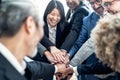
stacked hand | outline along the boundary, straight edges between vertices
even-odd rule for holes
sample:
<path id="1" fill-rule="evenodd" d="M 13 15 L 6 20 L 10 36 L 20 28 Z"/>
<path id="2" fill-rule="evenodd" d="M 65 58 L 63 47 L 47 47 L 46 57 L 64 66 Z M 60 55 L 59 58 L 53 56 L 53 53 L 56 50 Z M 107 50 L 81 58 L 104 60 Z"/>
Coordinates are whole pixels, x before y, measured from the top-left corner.
<path id="1" fill-rule="evenodd" d="M 44 53 L 49 61 L 52 63 L 56 64 L 57 63 L 63 63 L 68 64 L 69 62 L 69 57 L 66 51 L 64 50 L 57 49 L 55 46 L 51 46 L 53 47 L 50 47 L 50 53 L 49 51 L 45 51 Z"/>
<path id="2" fill-rule="evenodd" d="M 69 75 L 67 74 L 71 74 L 73 73 L 73 69 L 67 65 L 69 65 L 69 55 L 68 54 L 65 50 L 61 49 L 63 50 L 58 49 L 54 46 L 53 46 L 51 47 L 50 48 L 50 53 L 49 51 L 45 51 L 44 53 L 49 61 L 50 63 L 51 61 L 51 63 L 56 65 L 58 69 L 57 73 L 55 74 L 57 79 L 58 80 L 60 80 L 65 77 Z M 70 78 L 71 76 L 71 75 L 68 77 Z"/>

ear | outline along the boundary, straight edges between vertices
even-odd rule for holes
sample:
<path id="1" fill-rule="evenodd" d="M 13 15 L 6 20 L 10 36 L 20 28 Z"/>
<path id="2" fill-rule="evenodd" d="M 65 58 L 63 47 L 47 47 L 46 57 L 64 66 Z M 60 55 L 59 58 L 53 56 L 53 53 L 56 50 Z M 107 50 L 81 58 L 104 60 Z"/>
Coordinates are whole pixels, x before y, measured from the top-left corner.
<path id="1" fill-rule="evenodd" d="M 29 34 L 34 30 L 34 26 L 35 26 L 34 20 L 32 16 L 30 16 L 26 19 L 25 24 L 25 31 Z"/>

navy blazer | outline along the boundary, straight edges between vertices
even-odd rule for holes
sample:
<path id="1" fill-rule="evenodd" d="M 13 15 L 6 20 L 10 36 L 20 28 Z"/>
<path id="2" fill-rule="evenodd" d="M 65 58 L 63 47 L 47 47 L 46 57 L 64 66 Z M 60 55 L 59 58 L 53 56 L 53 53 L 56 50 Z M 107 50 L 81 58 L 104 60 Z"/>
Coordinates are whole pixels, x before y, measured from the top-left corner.
<path id="1" fill-rule="evenodd" d="M 80 75 L 86 75 L 86 80 L 120 80 L 120 74 L 116 72 L 115 75 L 112 75 L 102 79 L 103 78 L 99 78 L 92 75 L 97 74 L 108 74 L 115 71 L 112 70 L 112 69 L 105 64 L 104 64 L 100 61 L 95 61 L 91 63 L 89 60 L 90 63 L 86 64 L 82 64 L 77 66 L 77 70 Z M 96 55 L 94 54 L 90 56 L 91 58 Z M 95 59 L 96 58 L 92 59 L 95 60 Z M 96 60 L 98 60 L 97 57 Z"/>
<path id="2" fill-rule="evenodd" d="M 0 52 L 0 80 L 28 80 L 23 76 L 13 67 L 3 55 L 2 56 Z"/>
<path id="3" fill-rule="evenodd" d="M 68 27 L 66 27 L 65 32 L 66 33 L 68 34 L 66 38 L 65 39 L 65 40 L 62 45 L 61 48 L 62 49 L 66 49 L 64 50 L 69 51 L 71 47 L 72 47 L 78 36 L 82 26 L 83 21 L 82 23 L 83 18 L 89 14 L 89 12 L 84 4 L 81 2 L 79 6 L 76 8 L 74 13 L 69 24 L 68 23 Z M 68 19 L 70 14 L 70 10 L 69 9 L 66 17 Z"/>
<path id="4" fill-rule="evenodd" d="M 71 47 L 69 54 L 70 52 L 71 57 L 73 57 L 73 56 L 84 43 L 84 41 L 85 43 L 87 39 L 90 38 L 91 30 L 95 27 L 97 22 L 100 18 L 100 16 L 95 12 L 92 13 L 88 16 L 83 19 L 83 24 L 80 32 L 79 33 L 78 39 L 77 39 L 72 48 Z"/>

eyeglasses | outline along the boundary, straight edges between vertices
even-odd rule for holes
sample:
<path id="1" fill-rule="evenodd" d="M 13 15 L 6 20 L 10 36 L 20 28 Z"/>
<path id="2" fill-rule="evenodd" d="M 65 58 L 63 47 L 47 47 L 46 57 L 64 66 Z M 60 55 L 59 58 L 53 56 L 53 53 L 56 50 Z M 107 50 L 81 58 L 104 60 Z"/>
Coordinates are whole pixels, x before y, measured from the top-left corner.
<path id="1" fill-rule="evenodd" d="M 96 1 L 94 2 L 88 2 L 92 5 L 99 3 Z"/>
<path id="2" fill-rule="evenodd" d="M 112 5 L 114 1 L 120 1 L 120 0 L 115 0 L 108 2 L 104 2 L 102 5 L 105 7 L 111 6 Z"/>
<path id="3" fill-rule="evenodd" d="M 98 0 L 92 2 L 88 2 L 91 4 L 89 5 L 96 5 L 94 4 L 98 5 L 101 5 L 101 0 L 96 1 Z"/>

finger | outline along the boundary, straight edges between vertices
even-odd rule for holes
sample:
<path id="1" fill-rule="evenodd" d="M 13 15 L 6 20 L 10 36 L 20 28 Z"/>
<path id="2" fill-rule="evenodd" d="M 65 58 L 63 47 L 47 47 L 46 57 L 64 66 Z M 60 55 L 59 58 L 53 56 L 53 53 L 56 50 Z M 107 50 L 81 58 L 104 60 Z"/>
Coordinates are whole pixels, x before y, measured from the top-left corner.
<path id="1" fill-rule="evenodd" d="M 55 53 L 51 53 L 55 61 L 57 61 L 57 57 Z"/>

